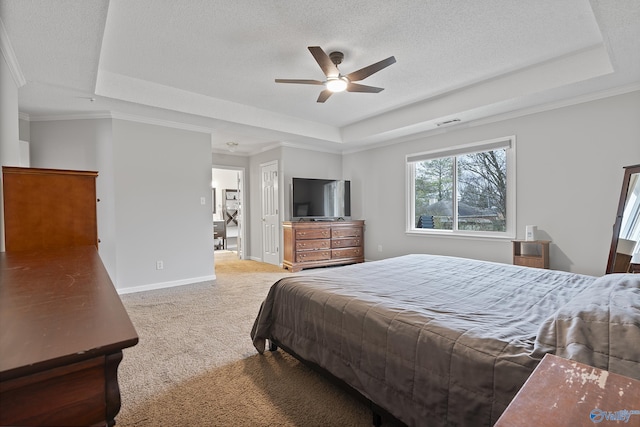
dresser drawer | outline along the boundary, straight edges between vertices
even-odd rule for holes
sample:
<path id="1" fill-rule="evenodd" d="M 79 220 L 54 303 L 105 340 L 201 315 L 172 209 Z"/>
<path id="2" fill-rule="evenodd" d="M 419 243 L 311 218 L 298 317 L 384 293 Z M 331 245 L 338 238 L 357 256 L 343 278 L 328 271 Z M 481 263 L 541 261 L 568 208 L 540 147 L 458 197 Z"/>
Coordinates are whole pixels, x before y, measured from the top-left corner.
<path id="1" fill-rule="evenodd" d="M 323 229 L 307 229 L 295 230 L 296 239 L 314 239 L 331 238 L 331 232 L 329 228 L 325 228 Z"/>
<path id="2" fill-rule="evenodd" d="M 331 243 L 330 239 L 317 239 L 313 240 L 296 240 L 296 251 L 317 250 L 330 249 Z"/>
<path id="3" fill-rule="evenodd" d="M 337 249 L 331 250 L 331 259 L 348 258 L 361 257 L 363 253 L 362 247 L 354 247 L 356 248 Z"/>
<path id="4" fill-rule="evenodd" d="M 538 257 L 516 256 L 514 259 L 514 265 L 538 268 L 544 268 L 544 261 L 542 258 Z"/>
<path id="5" fill-rule="evenodd" d="M 331 251 L 327 250 L 320 251 L 305 251 L 296 253 L 296 262 L 301 262 L 301 263 L 305 262 L 314 261 L 329 260 L 332 258 Z"/>
<path id="6" fill-rule="evenodd" d="M 362 237 L 362 228 L 356 227 L 350 228 L 352 227 L 337 227 L 332 229 L 332 238 L 351 237 Z"/>
<path id="7" fill-rule="evenodd" d="M 341 239 L 333 239 L 331 242 L 331 247 L 334 248 L 341 248 L 356 247 L 361 246 L 362 239 L 358 238 L 343 238 Z"/>

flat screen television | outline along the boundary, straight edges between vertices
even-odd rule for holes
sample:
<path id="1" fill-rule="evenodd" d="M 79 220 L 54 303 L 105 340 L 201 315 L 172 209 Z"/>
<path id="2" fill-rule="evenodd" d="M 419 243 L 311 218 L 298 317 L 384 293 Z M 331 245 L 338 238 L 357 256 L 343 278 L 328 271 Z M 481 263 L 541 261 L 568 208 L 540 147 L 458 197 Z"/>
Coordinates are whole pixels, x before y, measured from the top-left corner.
<path id="1" fill-rule="evenodd" d="M 341 218 L 346 219 L 350 218 L 351 214 L 350 181 L 346 180 L 318 179 L 304 178 L 292 178 L 292 220 L 299 220 L 303 219 L 314 220 L 333 220 Z"/>

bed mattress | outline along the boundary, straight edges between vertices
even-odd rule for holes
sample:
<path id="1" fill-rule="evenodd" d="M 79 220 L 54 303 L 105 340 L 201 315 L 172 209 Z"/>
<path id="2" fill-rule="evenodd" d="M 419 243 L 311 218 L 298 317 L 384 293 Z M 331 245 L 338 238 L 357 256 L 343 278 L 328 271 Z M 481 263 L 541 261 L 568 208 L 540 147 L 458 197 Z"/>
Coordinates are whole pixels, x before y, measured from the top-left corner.
<path id="1" fill-rule="evenodd" d="M 265 351 L 265 340 L 273 339 L 303 358 L 324 368 L 408 425 L 474 426 L 493 425 L 546 352 L 552 352 L 565 337 L 556 335 L 558 310 L 592 287 L 597 277 L 451 257 L 414 254 L 385 260 L 296 274 L 280 280 L 273 285 L 262 305 L 251 334 L 255 346 L 259 352 Z M 545 342 L 536 341 L 542 328 Z"/>

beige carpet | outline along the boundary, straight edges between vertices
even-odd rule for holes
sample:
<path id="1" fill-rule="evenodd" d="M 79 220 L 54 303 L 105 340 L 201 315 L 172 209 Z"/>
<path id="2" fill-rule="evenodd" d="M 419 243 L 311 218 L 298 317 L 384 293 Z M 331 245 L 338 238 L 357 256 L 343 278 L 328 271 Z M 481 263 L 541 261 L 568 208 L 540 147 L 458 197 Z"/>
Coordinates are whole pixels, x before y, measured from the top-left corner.
<path id="1" fill-rule="evenodd" d="M 249 260 L 240 260 L 236 252 L 223 250 L 215 251 L 215 269 L 216 275 L 224 275 L 238 273 L 248 273 L 275 272 L 285 273 L 288 271 L 275 265 Z"/>
<path id="2" fill-rule="evenodd" d="M 216 281 L 121 296 L 140 337 L 139 345 L 125 350 L 119 373 L 123 407 L 115 421 L 120 426 L 371 426 L 371 414 L 367 406 L 282 351 L 258 356 L 248 335 L 260 305 L 274 281 L 290 273 L 277 267 L 252 261 L 225 260 L 226 255 L 216 252 Z"/>

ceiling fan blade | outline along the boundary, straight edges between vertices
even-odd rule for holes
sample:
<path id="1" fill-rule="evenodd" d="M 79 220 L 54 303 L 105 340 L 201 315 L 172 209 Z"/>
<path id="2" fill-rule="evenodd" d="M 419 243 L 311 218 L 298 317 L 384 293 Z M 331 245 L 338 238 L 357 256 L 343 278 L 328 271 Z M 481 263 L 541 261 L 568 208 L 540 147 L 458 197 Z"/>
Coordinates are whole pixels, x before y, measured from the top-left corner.
<path id="1" fill-rule="evenodd" d="M 346 91 L 351 92 L 378 93 L 385 89 L 383 88 L 382 88 L 370 86 L 353 83 L 350 82 L 347 86 Z"/>
<path id="2" fill-rule="evenodd" d="M 345 76 L 351 81 L 360 81 L 373 74 L 395 63 L 396 61 L 395 57 L 393 56 L 358 70 L 351 73 Z"/>
<path id="3" fill-rule="evenodd" d="M 323 103 L 334 93 L 327 89 L 324 89 L 320 94 L 317 100 L 318 103 Z"/>
<path id="4" fill-rule="evenodd" d="M 315 80 L 295 79 L 275 79 L 276 84 L 277 83 L 287 83 L 302 84 L 323 85 L 322 81 Z"/>
<path id="5" fill-rule="evenodd" d="M 336 66 L 331 60 L 327 54 L 323 51 L 321 47 L 317 46 L 312 46 L 307 47 L 321 68 L 324 74 L 328 77 L 338 77 L 340 73 Z"/>

